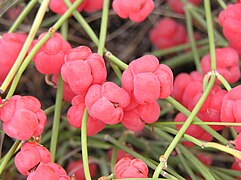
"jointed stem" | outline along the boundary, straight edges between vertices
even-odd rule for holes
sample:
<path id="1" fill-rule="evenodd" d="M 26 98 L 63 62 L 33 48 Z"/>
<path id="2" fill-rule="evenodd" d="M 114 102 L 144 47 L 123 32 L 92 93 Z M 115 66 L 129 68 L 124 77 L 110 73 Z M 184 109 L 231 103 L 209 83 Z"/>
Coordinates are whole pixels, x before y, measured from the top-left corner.
<path id="1" fill-rule="evenodd" d="M 52 28 L 50 28 L 49 32 L 45 34 L 45 36 L 36 44 L 28 55 L 23 62 L 15 76 L 13 80 L 12 84 L 8 93 L 6 99 L 10 98 L 14 93 L 21 77 L 23 73 L 29 64 L 36 53 L 43 45 L 52 35 L 53 33 L 59 29 L 59 28 L 64 22 L 79 5 L 83 0 L 76 0 L 75 2 L 66 12 L 54 25 Z"/>
<path id="2" fill-rule="evenodd" d="M 99 46 L 99 40 L 98 38 L 92 29 L 89 25 L 81 15 L 78 11 L 74 11 L 73 14 L 76 19 L 90 38 L 96 45 L 97 46 Z M 123 62 L 115 56 L 109 52 L 109 51 L 105 49 L 105 55 L 111 63 L 113 63 L 119 67 L 120 69 L 124 70 L 129 66 Z M 71 2 L 70 4 L 69 0 L 64 0 L 66 4 L 68 7 L 71 6 Z"/>
<path id="3" fill-rule="evenodd" d="M 28 4 L 24 9 L 20 15 L 18 17 L 14 23 L 11 27 L 8 32 L 10 33 L 15 32 L 24 19 L 29 13 L 33 8 L 38 1 L 39 0 L 31 0 Z"/>
<path id="4" fill-rule="evenodd" d="M 16 140 L 14 144 L 13 144 L 11 148 L 8 152 L 3 158 L 0 165 L 0 175 L 1 175 L 4 169 L 11 158 L 20 144 L 21 142 L 20 140 Z"/>
<path id="5" fill-rule="evenodd" d="M 87 130 L 88 114 L 87 109 L 85 109 L 84 114 L 82 119 L 81 134 L 81 140 L 82 156 L 84 172 L 86 180 L 91 180 L 90 172 L 89 167 L 88 159 L 88 155 L 87 138 Z"/>
<path id="6" fill-rule="evenodd" d="M 213 28 L 212 17 L 211 11 L 210 0 L 204 0 L 205 13 L 206 15 L 207 27 L 209 42 L 210 51 L 211 65 L 211 70 L 216 70 L 216 59 L 215 48 Z"/>
<path id="7" fill-rule="evenodd" d="M 189 11 L 190 8 L 192 8 L 188 5 L 186 5 L 185 9 L 186 9 L 185 13 L 186 19 L 186 23 L 188 35 L 190 44 L 191 44 L 191 48 L 193 53 L 194 61 L 196 68 L 197 71 L 200 72 L 201 72 L 200 62 L 199 60 L 199 56 L 196 45 L 193 29 L 193 27 L 191 15 Z"/>
<path id="8" fill-rule="evenodd" d="M 55 157 L 57 146 L 58 136 L 59 132 L 59 128 L 61 112 L 62 103 L 63 91 L 63 84 L 64 84 L 61 76 L 59 76 L 58 83 L 58 85 L 56 99 L 55 107 L 54 118 L 53 124 L 52 131 L 51 139 L 50 150 L 52 161 L 53 163 L 55 159 Z"/>
<path id="9" fill-rule="evenodd" d="M 214 84 L 215 80 L 215 76 L 214 73 L 211 77 L 210 81 L 208 85 L 203 94 L 196 105 L 191 113 L 181 128 L 178 133 L 173 140 L 164 154 L 163 157 L 167 160 L 176 146 L 183 135 L 187 129 L 190 125 L 193 120 L 198 112 L 205 101 Z M 165 163 L 164 161 L 160 161 L 160 162 L 153 175 L 153 178 L 158 178 L 159 174 L 163 167 L 164 167 Z"/>
<path id="10" fill-rule="evenodd" d="M 39 9 L 32 26 L 27 38 L 16 60 L 14 64 L 8 74 L 1 86 L 0 89 L 0 93 L 4 93 L 8 87 L 12 80 L 19 68 L 22 63 L 33 40 L 37 32 L 45 14 L 49 4 L 50 0 L 43 0 L 43 1 Z"/>

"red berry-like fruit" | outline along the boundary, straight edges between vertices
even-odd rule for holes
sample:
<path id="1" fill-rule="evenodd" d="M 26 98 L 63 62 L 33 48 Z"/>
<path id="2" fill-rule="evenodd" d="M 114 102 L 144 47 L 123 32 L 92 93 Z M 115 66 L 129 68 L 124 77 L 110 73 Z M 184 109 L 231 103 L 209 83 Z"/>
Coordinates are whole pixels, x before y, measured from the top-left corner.
<path id="1" fill-rule="evenodd" d="M 118 161 L 114 168 L 114 172 L 116 176 L 117 180 L 119 178 L 147 178 L 148 176 L 148 168 L 147 166 L 142 160 L 138 159 L 131 159 L 127 157 L 125 157 Z"/>
<path id="2" fill-rule="evenodd" d="M 38 167 L 37 167 L 35 171 L 31 172 L 27 178 L 27 180 L 36 180 L 40 179 L 49 180 L 70 180 L 70 177 L 68 177 L 66 171 L 59 165 L 55 163 L 51 162 L 47 163 L 40 163 Z"/>
<path id="3" fill-rule="evenodd" d="M 49 6 L 50 10 L 56 13 L 61 15 L 65 13 L 67 10 L 68 9 L 64 1 L 65 0 L 51 0 Z M 83 1 L 77 8 L 78 11 L 84 10 L 83 9 L 85 6 L 87 2 L 87 0 L 83 0 Z M 76 0 L 71 0 L 69 1 L 73 4 Z"/>
<path id="4" fill-rule="evenodd" d="M 39 108 L 41 108 L 41 104 L 38 99 L 32 96 L 25 96 L 21 97 L 21 96 L 16 95 L 12 97 L 7 101 L 6 102 L 1 109 L 1 119 L 3 122 L 3 129 L 8 136 L 21 140 L 27 140 L 33 136 L 39 136 L 42 132 L 46 123 L 46 116 L 44 112 Z"/>
<path id="5" fill-rule="evenodd" d="M 241 96 L 240 92 L 241 90 L 241 85 L 240 85 L 238 86 L 237 86 L 232 89 L 224 95 L 221 108 L 221 121 L 224 122 L 241 122 L 241 113 L 240 109 L 241 101 Z M 237 131 L 239 129 L 241 128 L 237 128 Z M 235 128 L 236 130 L 236 127 L 234 127 Z"/>
<path id="6" fill-rule="evenodd" d="M 171 10 L 177 13 L 184 14 L 185 10 L 184 12 L 184 5 L 182 1 L 183 0 L 167 0 L 167 3 Z M 193 4 L 193 5 L 197 5 L 197 6 L 201 4 L 202 1 L 200 0 L 187 0 L 187 2 Z"/>
<path id="7" fill-rule="evenodd" d="M 62 67 L 61 70 L 61 74 L 65 82 L 68 83 L 72 91 L 77 94 L 81 94 L 86 93 L 89 88 L 92 84 L 101 84 L 105 81 L 107 74 L 104 60 L 101 56 L 96 53 L 92 53 L 90 49 L 88 47 L 84 46 L 79 46 L 79 47 L 71 49 L 66 55 L 65 59 L 65 63 Z"/>
<path id="8" fill-rule="evenodd" d="M 54 33 L 50 38 L 38 51 L 34 57 L 33 60 L 38 71 L 43 74 L 56 74 L 60 73 L 61 68 L 64 63 L 64 58 L 65 54 L 71 47 L 69 43 L 63 39 L 61 35 L 58 33 Z M 32 47 L 34 47 L 38 41 L 39 41 L 44 37 L 46 33 L 42 33 L 39 37 L 38 40 L 33 41 Z"/>
<path id="9" fill-rule="evenodd" d="M 150 124 L 155 122 L 158 120 L 160 113 L 160 108 L 157 102 L 155 100 L 155 102 L 147 104 L 141 105 L 141 104 L 134 108 L 130 110 L 126 111 L 124 111 L 124 115 L 122 120 L 121 122 L 126 128 L 135 132 L 141 131 L 145 126 L 145 124 Z"/>
<path id="10" fill-rule="evenodd" d="M 85 5 L 83 10 L 86 12 L 91 13 L 102 9 L 103 8 L 103 4 L 104 0 L 93 0 L 95 1 L 91 0 L 85 0 L 87 1 Z"/>
<path id="11" fill-rule="evenodd" d="M 216 52 L 216 56 L 217 70 L 229 83 L 234 83 L 238 81 L 240 77 L 239 58 L 237 51 L 230 47 L 225 47 L 227 48 L 217 48 L 215 52 Z M 210 54 L 207 54 L 207 55 L 203 57 L 201 61 L 201 65 L 202 69 L 205 74 L 209 72 L 211 69 L 211 67 Z"/>
<path id="12" fill-rule="evenodd" d="M 130 63 L 128 68 L 124 72 L 122 76 L 122 85 L 125 90 L 132 96 L 133 95 L 137 103 L 142 104 L 146 104 L 155 102 L 159 98 L 165 98 L 169 96 L 172 92 L 173 88 L 173 74 L 170 68 L 167 66 L 159 63 L 158 59 L 154 56 L 150 55 L 146 55 L 142 57 L 135 60 Z"/>
<path id="13" fill-rule="evenodd" d="M 112 82 L 106 82 L 102 85 L 98 85 L 96 84 L 91 86 L 88 91 L 85 98 L 85 103 L 89 113 L 92 117 L 100 120 L 107 124 L 116 124 L 120 122 L 122 120 L 123 116 L 123 108 L 127 107 L 130 101 L 130 98 L 127 92 L 114 83 Z"/>
<path id="14" fill-rule="evenodd" d="M 226 9 L 220 12 L 218 19 L 220 24 L 223 28 L 223 32 L 225 36 L 228 40 L 232 42 L 239 41 L 240 39 L 241 38 L 237 37 L 239 30 L 240 23 L 239 20 L 241 16 L 239 12 L 241 8 L 241 4 L 229 4 Z"/>
<path id="15" fill-rule="evenodd" d="M 76 160 L 78 161 L 72 160 L 68 163 L 67 170 L 68 171 L 70 175 L 75 175 L 76 180 L 84 180 L 85 178 L 83 166 L 83 161 L 81 160 Z M 90 176 L 93 177 L 96 175 L 97 171 L 97 164 L 93 163 L 90 162 L 90 159 L 89 162 L 89 166 L 90 172 Z"/>
<path id="16" fill-rule="evenodd" d="M 84 111 L 86 107 L 84 103 L 84 97 L 83 97 L 79 95 L 77 96 L 75 96 L 72 100 L 72 105 L 69 109 L 67 115 L 68 122 L 74 127 L 79 128 L 81 128 Z M 105 122 L 104 124 L 101 120 L 91 117 L 89 114 L 87 124 L 87 134 L 88 136 L 92 136 L 96 134 L 105 128 Z"/>
<path id="17" fill-rule="evenodd" d="M 127 0 L 114 0 L 112 4 L 113 9 L 117 14 L 119 16 L 124 19 L 129 17 L 132 21 L 136 22 L 140 22 L 144 20 L 153 10 L 154 8 L 154 4 L 153 0 L 137 0 L 133 1 Z"/>
<path id="18" fill-rule="evenodd" d="M 23 44 L 27 37 L 27 35 L 22 33 L 4 33 L 0 39 L 0 80 L 0 85 L 6 77 L 8 73 L 13 65 L 19 54 L 23 45 Z"/>
<path id="19" fill-rule="evenodd" d="M 235 143 L 235 149 L 241 151 L 241 133 L 240 132 L 234 141 Z M 236 162 L 238 162 L 241 168 L 241 159 L 235 158 Z"/>
<path id="20" fill-rule="evenodd" d="M 127 153 L 123 150 L 119 149 L 117 152 L 116 162 L 117 160 L 117 162 L 121 159 L 125 157 L 127 157 L 131 159 L 133 159 L 135 158 L 131 155 Z M 111 160 L 113 151 L 113 149 L 110 149 L 110 151 L 109 149 L 107 153 L 109 160 Z"/>
<path id="21" fill-rule="evenodd" d="M 184 26 L 181 24 L 170 18 L 164 18 L 160 19 L 156 26 L 149 32 L 149 37 L 153 45 L 159 49 L 163 49 L 168 48 L 181 44 L 185 43 L 187 38 L 187 33 Z"/>
<path id="22" fill-rule="evenodd" d="M 24 175 L 26 176 L 30 173 L 38 166 L 40 162 L 47 163 L 51 162 L 51 155 L 49 151 L 45 147 L 40 145 L 36 143 L 26 142 L 21 148 L 20 152 L 18 152 L 14 159 L 15 165 L 19 172 Z"/>
<path id="23" fill-rule="evenodd" d="M 203 74 L 198 73 L 197 71 L 194 71 L 189 74 L 185 73 L 181 73 L 176 76 L 174 82 L 172 95 L 175 99 L 181 103 L 183 103 L 183 102 L 185 99 L 185 97 L 183 101 L 184 92 L 186 91 L 188 84 L 192 82 L 196 82 L 201 83 L 203 78 Z M 196 86 L 195 84 L 194 88 Z M 200 86 L 199 84 L 198 86 Z"/>

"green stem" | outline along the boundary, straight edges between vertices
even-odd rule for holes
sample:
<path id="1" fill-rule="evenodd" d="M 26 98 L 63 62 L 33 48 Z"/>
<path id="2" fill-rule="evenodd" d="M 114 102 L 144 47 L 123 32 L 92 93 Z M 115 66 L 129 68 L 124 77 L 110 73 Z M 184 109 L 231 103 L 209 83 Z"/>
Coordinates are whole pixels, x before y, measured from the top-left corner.
<path id="1" fill-rule="evenodd" d="M 183 135 L 187 129 L 188 128 L 203 104 L 205 101 L 215 82 L 215 76 L 216 75 L 212 74 L 210 81 L 207 87 L 203 93 L 201 97 L 191 113 L 181 128 L 178 133 L 173 140 L 164 154 L 163 157 L 167 160 L 176 146 Z M 153 178 L 157 178 L 159 176 L 160 172 L 161 171 L 163 167 L 165 162 L 161 161 L 160 162 L 153 175 Z"/>
<path id="2" fill-rule="evenodd" d="M 213 169 L 212 168 L 212 172 L 216 174 L 220 177 L 221 180 L 224 179 L 232 180 L 236 180 L 236 178 L 232 177 L 231 176 L 217 170 Z"/>
<path id="3" fill-rule="evenodd" d="M 231 134 L 234 140 L 235 139 L 237 139 L 235 138 L 239 135 L 238 134 L 234 129 L 232 126 L 230 129 Z M 237 125 L 232 125 L 235 126 Z"/>
<path id="4" fill-rule="evenodd" d="M 226 9 L 227 6 L 226 5 L 224 1 L 222 0 L 217 0 L 220 6 L 224 9 Z"/>
<path id="5" fill-rule="evenodd" d="M 68 21 L 64 21 L 61 27 L 61 34 L 63 38 L 63 39 L 67 40 L 68 38 L 68 28 L 69 30 L 68 25 Z"/>
<path id="6" fill-rule="evenodd" d="M 183 146 L 180 144 L 178 144 L 178 148 L 185 157 L 186 155 L 186 159 L 190 160 L 190 162 L 194 165 L 192 166 L 196 167 L 205 178 L 206 179 L 213 179 L 213 177 L 210 173 L 208 169 L 189 151 Z M 157 129 L 155 132 L 160 136 L 162 137 L 160 138 L 163 138 L 168 141 L 172 141 L 173 138 L 168 134 L 165 132 L 161 131 Z"/>
<path id="7" fill-rule="evenodd" d="M 108 23 L 109 6 L 110 2 L 109 0 L 104 0 L 103 8 L 102 13 L 101 27 L 100 32 L 99 39 L 98 54 L 100 54 L 102 57 L 104 52 L 105 47 L 105 43 L 107 31 Z"/>
<path id="8" fill-rule="evenodd" d="M 39 0 L 31 0 L 21 13 L 15 21 L 11 27 L 8 32 L 10 33 L 15 32 L 24 19 L 29 13 L 33 8 L 38 1 Z"/>
<path id="9" fill-rule="evenodd" d="M 161 63 L 165 64 L 171 68 L 173 68 L 178 67 L 186 63 L 192 62 L 193 60 L 193 52 L 191 51 L 192 52 L 188 52 L 172 58 L 166 60 Z M 208 52 L 209 48 L 210 47 L 205 46 L 200 48 L 199 47 L 198 53 L 200 56 L 204 55 Z"/>
<path id="10" fill-rule="evenodd" d="M 132 150 L 126 146 L 120 143 L 115 139 L 112 137 L 108 135 L 107 135 L 103 138 L 106 140 L 110 142 L 116 146 L 117 147 L 123 150 L 129 154 L 139 159 L 140 159 L 145 162 L 148 166 L 154 170 L 156 167 L 157 166 L 146 158 Z"/>
<path id="11" fill-rule="evenodd" d="M 204 0 L 205 15 L 206 15 L 207 28 L 209 41 L 210 52 L 211 64 L 211 70 L 216 70 L 216 60 L 215 47 L 214 38 L 212 17 L 211 10 L 210 0 Z"/>
<path id="12" fill-rule="evenodd" d="M 11 148 L 5 156 L 4 156 L 0 165 L 0 175 L 1 175 L 3 171 L 5 168 L 5 167 L 15 152 L 16 150 L 19 146 L 21 142 L 20 140 L 16 140 L 14 144 L 13 144 Z"/>
<path id="13" fill-rule="evenodd" d="M 191 44 L 189 42 L 184 44 L 178 45 L 170 48 L 154 51 L 149 53 L 151 54 L 158 57 L 166 55 L 173 53 L 178 53 L 176 52 L 182 51 L 191 47 Z M 196 42 L 196 43 L 198 46 L 205 45 L 209 42 L 208 39 L 203 39 Z"/>
<path id="14" fill-rule="evenodd" d="M 44 110 L 44 113 L 47 115 L 53 112 L 55 108 L 55 105 L 53 105 L 49 107 Z"/>
<path id="15" fill-rule="evenodd" d="M 73 14 L 75 18 L 79 23 L 90 38 L 96 45 L 97 47 L 99 44 L 99 40 L 98 38 L 92 29 L 82 16 L 80 14 L 78 11 L 74 11 Z M 113 55 L 107 50 L 105 48 L 105 55 L 111 63 L 113 63 L 117 65 L 120 69 L 124 70 L 129 66 L 127 65 L 119 59 Z M 64 0 L 67 6 L 69 7 L 72 4 L 68 1 L 70 0 Z"/>
<path id="16" fill-rule="evenodd" d="M 52 130 L 52 134 L 51 138 L 50 149 L 51 157 L 53 162 L 55 161 L 55 157 L 57 146 L 58 137 L 59 133 L 59 128 L 61 113 L 62 102 L 63 92 L 63 84 L 64 84 L 61 76 L 59 76 L 58 83 L 57 93 L 56 98 L 55 109 L 53 125 Z"/>
<path id="17" fill-rule="evenodd" d="M 168 102 L 174 107 L 181 112 L 187 116 L 188 116 L 192 113 L 190 111 L 181 104 L 171 97 L 169 95 L 169 97 L 165 99 Z M 225 146 L 228 142 L 228 140 L 226 139 L 221 135 L 214 130 L 210 127 L 206 125 L 200 125 L 200 127 L 204 129 L 204 130 L 210 134 L 219 141 L 223 144 L 225 144 Z M 198 122 L 202 122 L 202 120 L 197 117 L 195 117 L 194 120 Z"/>
<path id="18" fill-rule="evenodd" d="M 37 32 L 45 14 L 49 4 L 50 0 L 43 0 L 43 1 L 38 11 L 31 28 L 27 38 L 15 62 L 1 86 L 0 89 L 0 93 L 4 93 L 8 87 L 15 75 L 23 61 L 32 42 Z"/>
<path id="19" fill-rule="evenodd" d="M 115 56 L 110 52 L 109 51 L 105 51 L 105 55 L 111 63 L 115 64 L 117 66 L 121 69 L 124 70 L 128 68 L 128 65 L 123 62 Z"/>
<path id="20" fill-rule="evenodd" d="M 200 24 L 203 28 L 207 30 L 207 24 L 201 15 L 197 12 L 196 12 L 195 8 L 190 8 L 190 11 L 192 15 Z M 222 35 L 221 35 L 215 30 L 214 29 L 214 33 L 216 37 L 217 37 L 221 44 L 222 41 L 222 46 L 226 47 L 228 44 L 228 42 L 224 39 Z"/>
<path id="21" fill-rule="evenodd" d="M 85 109 L 84 114 L 82 119 L 81 134 L 81 140 L 82 156 L 84 172 L 86 180 L 91 180 L 90 172 L 89 167 L 88 159 L 88 155 L 87 138 L 87 130 L 88 114 L 87 109 Z"/>
<path id="22" fill-rule="evenodd" d="M 179 148 L 179 150 L 183 153 L 186 158 L 190 161 L 192 165 L 196 167 L 203 176 L 205 179 L 214 180 L 215 180 L 215 179 L 210 172 L 210 170 L 203 165 L 190 151 L 181 145 L 177 147 Z"/>
<path id="23" fill-rule="evenodd" d="M 187 140 L 202 148 L 202 149 L 205 148 L 211 148 L 222 151 L 223 152 L 230 154 L 237 158 L 241 159 L 241 152 L 236 150 L 223 145 L 217 144 L 219 143 L 210 142 L 206 142 L 198 140 L 198 139 L 186 134 L 184 134 L 183 137 Z M 178 131 L 174 129 L 167 127 L 162 127 L 160 128 L 164 130 L 165 131 L 166 131 L 175 135 L 178 134 Z"/>
<path id="24" fill-rule="evenodd" d="M 48 19 L 43 20 L 40 27 L 43 28 L 44 27 L 48 27 L 55 23 L 60 17 L 60 15 L 56 14 L 56 15 L 46 18 Z"/>
<path id="25" fill-rule="evenodd" d="M 114 167 L 116 163 L 118 152 L 118 148 L 116 147 L 114 147 L 112 151 L 111 164 L 111 172 L 114 173 Z M 120 144 L 124 144 L 127 138 L 128 135 L 129 134 L 124 132 L 121 137 L 120 137 L 118 141 Z"/>
<path id="26" fill-rule="evenodd" d="M 217 70 L 215 73 L 217 78 L 223 85 L 227 91 L 230 91 L 232 89 L 230 85 L 224 77 L 219 73 L 218 72 Z"/>
<path id="27" fill-rule="evenodd" d="M 197 121 L 193 122 L 192 123 L 192 124 L 201 125 L 213 125 L 228 126 L 241 126 L 241 123 L 237 123 L 221 122 L 201 122 L 203 121 L 199 122 L 200 121 L 196 122 Z M 169 121 L 171 122 L 158 122 L 151 124 L 151 126 L 160 127 L 164 125 L 169 126 L 167 125 L 171 126 L 176 125 L 181 125 L 185 123 L 186 122 L 173 122 Z"/>
<path id="28" fill-rule="evenodd" d="M 122 77 L 122 73 L 118 66 L 112 63 L 110 63 L 110 64 L 116 75 L 119 80 L 121 81 Z"/>
<path id="29" fill-rule="evenodd" d="M 231 176 L 238 177 L 236 176 L 240 176 L 240 171 L 236 170 L 229 169 L 218 167 L 211 167 L 211 168 L 219 171 Z"/>
<path id="30" fill-rule="evenodd" d="M 83 0 L 76 0 L 74 4 L 69 8 L 61 18 L 56 22 L 52 28 L 50 28 L 49 32 L 45 34 L 45 36 L 36 44 L 28 55 L 23 62 L 19 69 L 14 78 L 11 86 L 9 91 L 8 92 L 6 99 L 10 98 L 14 93 L 21 77 L 23 73 L 29 64 L 36 53 L 43 45 L 52 35 L 53 33 L 59 29 L 59 28 L 64 22 L 79 5 Z"/>
<path id="31" fill-rule="evenodd" d="M 187 29 L 190 45 L 191 43 L 191 48 L 193 53 L 194 61 L 196 68 L 197 71 L 199 72 L 203 71 L 201 69 L 200 63 L 199 56 L 196 46 L 195 38 L 194 36 L 192 20 L 191 15 L 189 11 L 190 7 L 191 6 L 187 5 L 185 6 L 186 12 L 185 10 L 186 22 Z"/>
<path id="32" fill-rule="evenodd" d="M 184 157 L 181 152 L 180 152 L 178 148 L 177 147 L 178 156 L 184 168 L 192 179 L 193 180 L 197 180 L 195 175 L 194 174 L 192 170 L 186 161 Z"/>

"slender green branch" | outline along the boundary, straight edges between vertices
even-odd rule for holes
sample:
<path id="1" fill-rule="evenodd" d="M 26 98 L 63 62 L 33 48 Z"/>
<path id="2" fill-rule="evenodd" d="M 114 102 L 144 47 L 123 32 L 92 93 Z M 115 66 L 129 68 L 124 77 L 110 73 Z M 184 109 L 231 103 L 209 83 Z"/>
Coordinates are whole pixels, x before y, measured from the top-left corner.
<path id="1" fill-rule="evenodd" d="M 84 30 L 88 35 L 93 42 L 98 46 L 99 44 L 99 40 L 98 38 L 92 29 L 82 16 L 80 14 L 78 11 L 74 11 L 73 14 L 76 20 L 77 20 Z M 115 56 L 109 52 L 109 51 L 105 49 L 105 55 L 111 63 L 113 63 L 117 65 L 120 69 L 124 70 L 129 66 L 127 65 Z M 69 7 L 72 4 L 68 1 L 70 0 L 64 0 L 67 6 Z"/>
<path id="2" fill-rule="evenodd" d="M 64 84 L 61 76 L 59 76 L 58 83 L 57 93 L 56 98 L 55 108 L 54 119 L 53 123 L 51 139 L 50 148 L 51 157 L 53 162 L 54 162 L 55 158 L 56 151 L 57 147 L 57 144 L 59 132 L 59 128 L 61 112 L 62 103 L 63 91 L 63 84 Z"/>
<path id="3" fill-rule="evenodd" d="M 205 101 L 215 82 L 215 77 L 216 77 L 213 73 L 210 80 L 210 81 L 207 87 L 203 93 L 201 97 L 191 113 L 181 128 L 178 133 L 173 140 L 164 154 L 163 157 L 164 158 L 167 160 L 176 146 L 179 141 L 187 129 L 190 125 L 193 120 L 198 112 Z M 163 167 L 165 162 L 161 161 L 160 162 L 153 175 L 153 178 L 157 178 L 159 176 L 160 172 L 161 171 Z"/>
<path id="4" fill-rule="evenodd" d="M 185 157 L 186 155 L 186 159 L 190 160 L 191 163 L 192 161 L 193 166 L 196 167 L 205 178 L 206 179 L 213 179 L 213 177 L 210 173 L 208 169 L 189 151 L 186 148 L 180 144 L 178 144 L 178 148 Z M 154 132 L 157 134 L 162 138 L 163 138 L 168 141 L 172 141 L 173 139 L 170 135 L 165 132 L 161 131 L 158 129 Z"/>
<path id="5" fill-rule="evenodd" d="M 226 179 L 231 180 L 235 180 L 237 179 L 233 177 L 224 173 L 219 171 L 215 169 L 211 169 L 212 171 L 212 173 L 214 173 L 220 177 L 220 179 Z M 217 179 L 216 177 L 215 179 Z"/>
<path id="6" fill-rule="evenodd" d="M 191 45 L 188 41 L 188 43 L 183 44 L 172 47 L 165 49 L 163 49 L 151 52 L 148 54 L 152 54 L 152 55 L 160 57 L 161 56 L 167 55 L 172 53 L 176 53 L 180 51 L 182 51 L 191 47 Z M 199 46 L 205 45 L 209 42 L 208 39 L 202 39 L 198 41 L 195 43 Z"/>
<path id="7" fill-rule="evenodd" d="M 49 17 L 48 18 L 43 20 L 40 27 L 44 28 L 42 27 L 48 27 L 55 23 L 59 18 L 60 20 L 60 15 L 56 14 L 56 15 Z"/>
<path id="8" fill-rule="evenodd" d="M 224 1 L 222 0 L 217 0 L 217 1 L 222 8 L 225 9 L 226 9 L 227 6 L 226 5 Z"/>
<path id="9" fill-rule="evenodd" d="M 204 129 L 204 130 L 210 134 L 219 141 L 223 144 L 225 144 L 225 146 L 228 142 L 228 140 L 226 139 L 221 135 L 214 130 L 210 127 L 206 125 L 200 125 L 200 127 Z M 165 99 L 168 102 L 172 105 L 178 110 L 187 116 L 188 116 L 192 113 L 190 111 L 181 104 L 171 97 L 169 95 L 169 97 Z M 194 120 L 198 122 L 202 122 L 202 120 L 197 117 L 195 117 Z"/>
<path id="10" fill-rule="evenodd" d="M 109 7 L 110 1 L 108 0 L 104 0 L 103 8 L 102 13 L 101 27 L 100 32 L 99 39 L 98 54 L 100 54 L 102 57 L 104 52 L 105 47 L 105 43 L 107 31 L 108 21 Z"/>
<path id="11" fill-rule="evenodd" d="M 117 147 L 123 150 L 129 154 L 139 159 L 140 159 L 146 163 L 151 169 L 155 170 L 157 166 L 155 165 L 157 164 L 152 162 L 154 161 L 151 161 L 143 156 L 137 153 L 124 145 L 120 143 L 115 139 L 112 137 L 108 135 L 105 135 L 104 139 L 110 142 L 116 146 Z M 176 179 L 175 177 L 168 173 L 163 171 L 161 171 L 161 173 L 163 176 L 164 177 L 172 179 Z"/>
<path id="12" fill-rule="evenodd" d="M 193 180 L 197 180 L 195 175 L 194 174 L 192 170 L 186 161 L 184 157 L 181 152 L 180 152 L 178 148 L 177 147 L 178 156 L 184 168 L 192 179 Z"/>
<path id="13" fill-rule="evenodd" d="M 207 24 L 205 20 L 203 20 L 203 17 L 194 9 L 196 8 L 190 8 L 190 11 L 192 15 L 200 24 L 204 29 L 207 29 Z M 218 42 L 219 42 L 221 46 L 222 43 L 222 46 L 226 47 L 228 44 L 227 40 L 224 39 L 222 35 L 220 35 L 220 33 L 215 30 L 214 29 L 214 33 L 217 38 L 218 38 Z"/>
<path id="14" fill-rule="evenodd" d="M 114 173 L 114 169 L 117 159 L 118 148 L 116 147 L 115 146 L 112 150 L 111 164 L 111 172 Z"/>
<path id="15" fill-rule="evenodd" d="M 0 93 L 4 93 L 8 87 L 15 75 L 23 61 L 32 42 L 37 32 L 45 14 L 49 4 L 50 0 L 43 0 L 43 1 L 38 11 L 31 28 L 27 38 L 17 58 L 7 76 L 3 82 L 0 88 Z"/>
<path id="16" fill-rule="evenodd" d="M 183 137 L 187 140 L 202 148 L 202 149 L 207 148 L 211 148 L 222 151 L 223 152 L 230 154 L 235 157 L 241 159 L 241 152 L 234 149 L 217 143 L 211 142 L 207 142 L 198 140 L 198 139 L 191 136 L 187 134 L 184 134 Z M 161 129 L 175 135 L 178 134 L 178 131 L 175 129 L 168 127 L 162 127 L 159 129 Z"/>
<path id="17" fill-rule="evenodd" d="M 171 69 L 172 68 L 178 67 L 186 63 L 192 62 L 193 60 L 193 52 L 191 51 L 174 57 L 166 60 L 161 63 L 168 65 Z M 200 56 L 204 55 L 208 52 L 209 48 L 208 46 L 204 46 L 206 47 L 202 47 L 198 49 L 198 53 Z"/>
<path id="18" fill-rule="evenodd" d="M 2 159 L 2 161 L 0 165 L 0 175 L 1 175 L 3 171 L 5 168 L 5 167 L 15 152 L 16 150 L 19 146 L 21 142 L 20 140 L 16 140 L 14 144 L 13 144 L 11 148 L 8 152 Z"/>
<path id="19" fill-rule="evenodd" d="M 82 119 L 81 134 L 81 140 L 82 156 L 84 172 L 86 180 L 91 180 L 90 172 L 89 167 L 88 159 L 88 155 L 87 138 L 87 128 L 88 118 L 88 114 L 87 109 L 85 109 L 84 114 Z"/>
<path id="20" fill-rule="evenodd" d="M 140 159 L 145 162 L 148 166 L 154 170 L 156 167 L 157 166 L 146 158 L 136 152 L 124 145 L 120 143 L 115 139 L 112 137 L 108 135 L 107 135 L 103 138 L 106 140 L 110 142 L 116 146 L 117 147 L 123 150 L 129 154 L 139 159 Z"/>
<path id="21" fill-rule="evenodd" d="M 33 8 L 38 1 L 39 0 L 31 0 L 24 9 L 15 21 L 11 27 L 8 32 L 10 33 L 15 32 L 24 19 L 29 13 Z"/>
<path id="22" fill-rule="evenodd" d="M 236 170 L 229 169 L 218 167 L 212 167 L 210 168 L 220 171 L 218 172 L 222 172 L 228 175 L 233 176 L 235 177 L 240 176 L 240 171 Z"/>
<path id="23" fill-rule="evenodd" d="M 210 0 L 204 0 L 205 13 L 206 17 L 207 27 L 209 42 L 210 51 L 211 65 L 211 70 L 216 70 L 216 60 L 215 47 L 214 38 L 212 17 L 211 10 Z"/>
<path id="24" fill-rule="evenodd" d="M 237 123 L 221 122 L 210 122 L 194 121 L 196 122 L 192 122 L 192 124 L 199 125 L 213 125 L 228 126 L 241 126 L 241 123 Z M 159 127 L 164 126 L 162 125 L 168 126 L 181 125 L 185 123 L 186 122 L 175 122 L 172 121 L 168 122 L 158 122 L 151 124 L 152 126 Z"/>
<path id="25" fill-rule="evenodd" d="M 222 83 L 226 90 L 229 91 L 232 89 L 230 85 L 224 77 L 219 73 L 217 72 L 219 71 L 215 71 L 216 76 L 218 80 Z"/>
<path id="26" fill-rule="evenodd" d="M 14 93 L 21 77 L 23 73 L 29 64 L 36 53 L 43 45 L 52 35 L 53 33 L 59 29 L 59 28 L 64 22 L 79 5 L 83 0 L 76 0 L 75 2 L 65 13 L 53 26 L 54 27 L 50 28 L 48 33 L 46 33 L 44 37 L 36 44 L 28 55 L 23 62 L 19 69 L 14 78 L 11 86 L 6 98 L 10 98 Z"/>
<path id="27" fill-rule="evenodd" d="M 191 48 L 193 53 L 194 61 L 196 68 L 197 71 L 200 72 L 201 72 L 201 69 L 199 56 L 196 45 L 193 29 L 193 27 L 191 15 L 189 11 L 190 8 L 192 8 L 188 5 L 185 6 L 186 12 L 185 10 L 186 22 L 187 29 L 190 45 L 191 43 Z"/>
<path id="28" fill-rule="evenodd" d="M 53 112 L 54 112 L 55 106 L 56 105 L 53 105 L 49 107 L 44 110 L 44 113 L 47 115 Z"/>
<path id="29" fill-rule="evenodd" d="M 214 180 L 216 179 L 212 176 L 212 175 L 209 169 L 202 164 L 190 151 L 181 145 L 177 147 L 179 148 L 179 149 L 184 155 L 191 163 L 192 165 L 196 167 L 205 179 Z"/>

